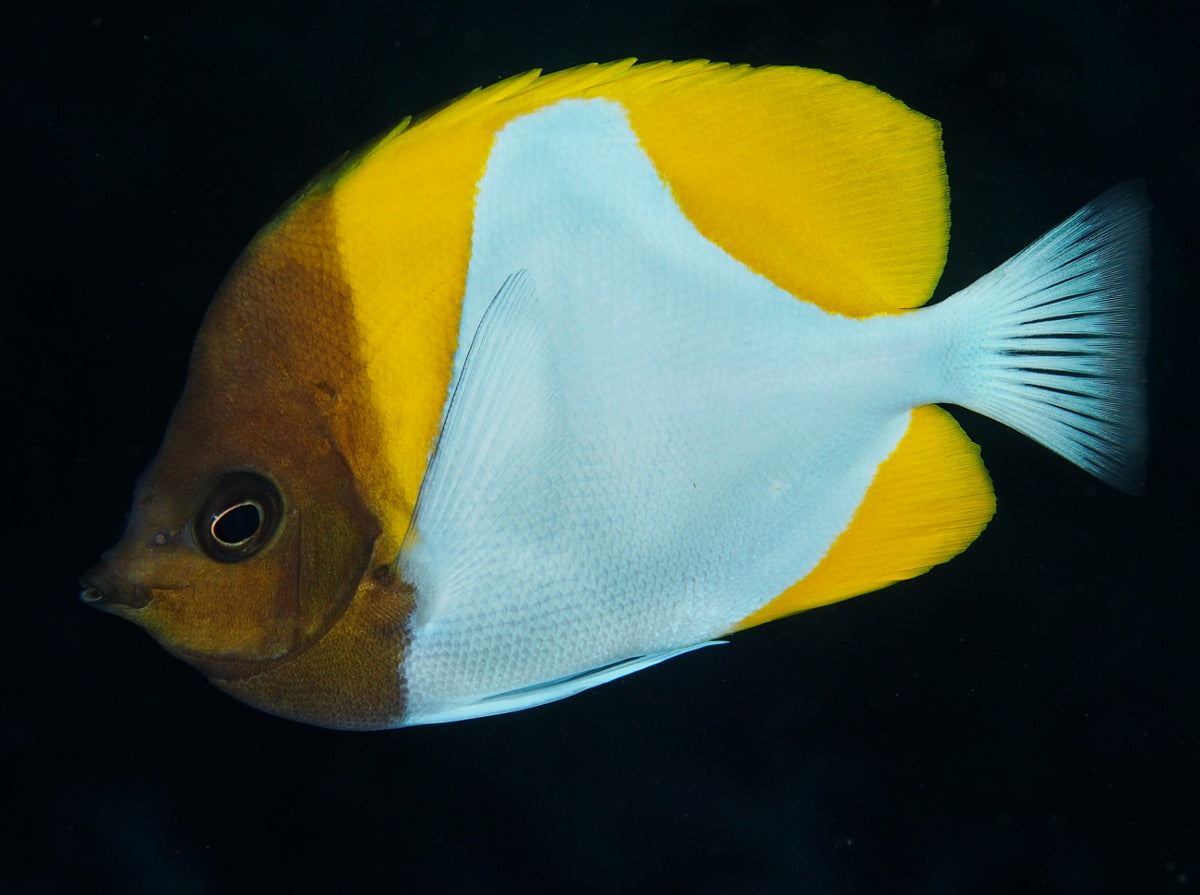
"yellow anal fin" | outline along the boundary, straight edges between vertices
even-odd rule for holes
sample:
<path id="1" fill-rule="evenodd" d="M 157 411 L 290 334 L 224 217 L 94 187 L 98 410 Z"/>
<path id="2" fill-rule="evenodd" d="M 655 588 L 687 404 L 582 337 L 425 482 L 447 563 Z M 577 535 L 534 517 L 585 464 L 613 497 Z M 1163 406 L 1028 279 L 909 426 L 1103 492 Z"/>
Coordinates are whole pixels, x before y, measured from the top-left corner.
<path id="1" fill-rule="evenodd" d="M 741 630 L 791 614 L 856 596 L 920 574 L 960 553 L 979 535 L 994 513 L 995 502 L 990 480 L 976 447 L 949 414 L 934 405 L 914 409 L 908 430 L 891 455 L 882 464 L 850 524 L 810 574 L 737 624 L 733 630 Z"/>

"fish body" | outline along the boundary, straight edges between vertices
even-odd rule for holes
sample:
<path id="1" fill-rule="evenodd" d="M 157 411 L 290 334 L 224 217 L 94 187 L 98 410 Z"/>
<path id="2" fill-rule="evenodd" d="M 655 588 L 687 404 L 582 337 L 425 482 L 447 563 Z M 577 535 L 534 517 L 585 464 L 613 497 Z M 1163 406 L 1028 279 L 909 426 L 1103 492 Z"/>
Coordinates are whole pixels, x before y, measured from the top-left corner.
<path id="1" fill-rule="evenodd" d="M 1142 377 L 1148 206 L 1137 183 L 1114 188 L 971 287 L 922 309 L 942 271 L 948 238 L 948 196 L 938 125 L 873 88 L 810 69 L 626 62 L 513 78 L 407 123 L 311 184 L 250 245 L 221 288 L 198 336 L 186 387 L 159 454 L 138 484 L 126 536 L 84 580 L 83 599 L 133 620 L 235 697 L 274 713 L 335 728 L 385 728 L 498 714 L 559 699 L 766 621 L 912 578 L 961 551 L 981 532 L 994 511 L 993 490 L 976 448 L 939 403 L 963 405 L 1007 423 L 1119 488 L 1140 489 L 1145 447 Z"/>

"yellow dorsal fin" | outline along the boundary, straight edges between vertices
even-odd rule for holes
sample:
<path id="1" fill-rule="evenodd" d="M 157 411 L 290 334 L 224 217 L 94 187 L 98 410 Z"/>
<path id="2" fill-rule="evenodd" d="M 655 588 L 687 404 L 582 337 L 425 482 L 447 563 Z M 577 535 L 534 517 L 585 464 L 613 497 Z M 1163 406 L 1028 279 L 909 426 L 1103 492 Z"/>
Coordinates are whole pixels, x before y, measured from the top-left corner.
<path id="1" fill-rule="evenodd" d="M 814 570 L 805 578 L 735 626 L 736 631 L 775 619 L 871 591 L 918 575 L 962 552 L 979 534 L 993 515 L 995 503 L 990 481 L 977 449 L 949 414 L 934 405 L 915 409 L 908 429 L 892 454 L 882 463 L 852 521 Z"/>
<path id="2" fill-rule="evenodd" d="M 482 149 L 490 148 L 490 135 L 511 119 L 563 98 L 607 97 L 623 103 L 638 136 L 688 216 L 707 237 L 790 292 L 829 311 L 857 317 L 922 306 L 932 293 L 944 265 L 949 229 L 948 191 L 938 124 L 876 88 L 816 69 L 732 65 L 701 60 L 639 64 L 627 61 L 587 65 L 547 75 L 535 70 L 469 93 L 411 125 L 407 119 L 343 171 L 387 178 L 385 167 L 410 155 L 396 145 L 415 136 L 431 141 L 465 126 L 488 134 Z M 468 168 L 479 174 L 484 160 L 478 158 Z"/>
<path id="3" fill-rule="evenodd" d="M 854 317 L 917 307 L 926 303 L 943 269 L 949 233 L 948 193 L 938 124 L 872 87 L 820 71 L 779 67 L 758 69 L 726 66 L 700 69 L 646 91 L 614 96 L 627 106 L 634 129 L 687 216 L 706 237 L 789 292 L 828 311 Z"/>

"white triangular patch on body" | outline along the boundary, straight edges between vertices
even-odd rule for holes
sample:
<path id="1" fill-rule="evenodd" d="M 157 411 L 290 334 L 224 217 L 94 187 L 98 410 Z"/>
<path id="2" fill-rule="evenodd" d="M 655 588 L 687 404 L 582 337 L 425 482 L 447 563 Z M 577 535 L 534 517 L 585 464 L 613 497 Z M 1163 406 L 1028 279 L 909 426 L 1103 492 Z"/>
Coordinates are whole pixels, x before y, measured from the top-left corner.
<path id="1" fill-rule="evenodd" d="M 683 214 L 632 130 L 619 103 L 570 99 L 515 120 L 499 133 L 479 187 L 452 395 L 399 566 L 417 586 L 417 609 L 404 662 L 409 724 L 494 713 L 504 694 L 521 693 L 518 708 L 566 695 L 615 675 L 587 673 L 633 659 L 669 653 L 716 638 L 809 572 L 847 525 L 878 468 L 904 434 L 912 407 L 936 399 L 935 338 L 917 323 L 918 314 L 858 321 L 831 315 L 774 286 L 702 236 Z"/>

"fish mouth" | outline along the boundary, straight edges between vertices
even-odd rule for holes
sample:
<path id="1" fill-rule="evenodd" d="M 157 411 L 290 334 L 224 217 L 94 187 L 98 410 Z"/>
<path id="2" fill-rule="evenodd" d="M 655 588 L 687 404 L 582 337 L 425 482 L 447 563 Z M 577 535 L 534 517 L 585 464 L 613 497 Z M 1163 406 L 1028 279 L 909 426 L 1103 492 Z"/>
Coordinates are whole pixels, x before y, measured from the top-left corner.
<path id="1" fill-rule="evenodd" d="M 152 590 L 134 582 L 106 562 L 103 561 L 80 577 L 81 590 L 79 596 L 84 603 L 106 611 L 117 612 L 142 609 L 152 600 Z"/>

